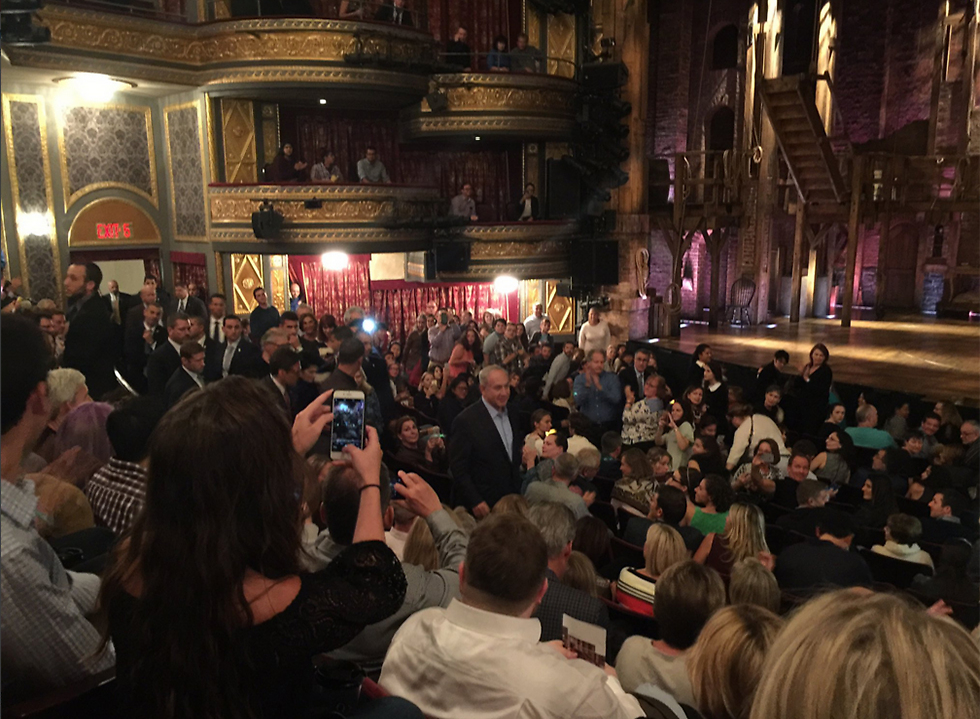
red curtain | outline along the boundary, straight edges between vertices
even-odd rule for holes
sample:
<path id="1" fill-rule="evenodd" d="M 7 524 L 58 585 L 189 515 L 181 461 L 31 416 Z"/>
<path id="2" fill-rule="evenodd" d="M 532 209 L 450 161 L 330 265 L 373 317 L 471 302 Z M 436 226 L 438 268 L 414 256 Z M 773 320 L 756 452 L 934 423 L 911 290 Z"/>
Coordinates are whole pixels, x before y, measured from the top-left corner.
<path id="1" fill-rule="evenodd" d="M 486 53 L 492 49 L 493 38 L 501 34 L 508 37 L 508 48 L 513 44 L 520 29 L 521 7 L 519 0 L 428 0 L 428 11 L 430 31 L 443 45 L 451 39 L 460 23 L 467 28 L 468 34 L 467 42 L 475 53 Z M 481 57 L 478 63 L 480 69 L 485 68 L 485 57 Z"/>
<path id="2" fill-rule="evenodd" d="M 331 313 L 341 324 L 344 311 L 351 306 L 358 306 L 367 309 L 371 304 L 371 297 L 369 277 L 369 255 L 350 255 L 347 269 L 340 271 L 329 271 L 324 269 L 319 256 L 298 256 L 290 255 L 288 263 L 290 282 L 298 283 L 304 296 L 318 318 L 325 313 Z"/>
<path id="3" fill-rule="evenodd" d="M 204 253 L 170 252 L 170 258 L 172 263 L 174 284 L 181 282 L 185 284 L 196 284 L 198 298 L 206 300 L 208 296 L 206 262 Z"/>
<path id="4" fill-rule="evenodd" d="M 484 311 L 492 310 L 510 320 L 517 312 L 511 296 L 497 293 L 491 283 L 438 283 L 422 284 L 400 281 L 383 281 L 372 284 L 372 311 L 379 321 L 386 323 L 393 337 L 404 341 L 414 328 L 416 318 L 423 312 L 427 303 L 432 300 L 461 314 L 464 310 L 470 310 L 478 322 Z"/>
<path id="5" fill-rule="evenodd" d="M 440 189 L 443 198 L 455 197 L 466 182 L 472 185 L 477 206 L 477 213 L 481 221 L 505 221 L 509 219 L 507 209 L 508 201 L 519 199 L 520 191 L 515 196 L 510 185 L 510 152 L 489 149 L 481 152 L 453 151 L 436 152 L 417 150 L 402 150 L 400 157 L 400 181 L 406 184 L 421 186 L 434 186 Z"/>
<path id="6" fill-rule="evenodd" d="M 388 116 L 365 113 L 337 112 L 326 110 L 313 114 L 282 107 L 281 114 L 283 143 L 292 142 L 295 146 L 296 155 L 311 165 L 320 160 L 319 154 L 323 149 L 334 152 L 337 164 L 343 173 L 347 182 L 357 182 L 356 163 L 363 157 L 368 146 L 377 148 L 379 158 L 385 165 L 393 182 L 403 182 L 398 173 L 399 162 L 398 127 L 397 114 Z"/>

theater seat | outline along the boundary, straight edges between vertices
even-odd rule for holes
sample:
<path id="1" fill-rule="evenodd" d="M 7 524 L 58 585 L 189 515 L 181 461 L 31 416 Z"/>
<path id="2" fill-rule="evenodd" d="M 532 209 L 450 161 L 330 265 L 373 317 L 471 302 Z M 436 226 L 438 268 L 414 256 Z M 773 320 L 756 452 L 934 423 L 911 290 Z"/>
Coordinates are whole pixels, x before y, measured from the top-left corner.
<path id="1" fill-rule="evenodd" d="M 777 555 L 791 545 L 807 541 L 807 537 L 799 533 L 784 529 L 775 525 L 767 524 L 765 531 L 766 541 L 771 553 Z"/>
<path id="2" fill-rule="evenodd" d="M 638 547 L 623 540 L 613 536 L 611 543 L 614 561 L 615 563 L 634 568 L 645 567 L 645 560 L 642 547 Z"/>
<path id="3" fill-rule="evenodd" d="M 616 513 L 611 504 L 595 500 L 589 509 L 592 515 L 601 519 L 616 536 L 620 535 Z"/>
<path id="4" fill-rule="evenodd" d="M 618 630 L 626 637 L 637 635 L 657 640 L 660 636 L 659 628 L 655 618 L 638 613 L 604 597 L 599 598 L 606 606 L 609 612 L 611 626 Z"/>
<path id="5" fill-rule="evenodd" d="M 80 719 L 90 717 L 101 719 L 122 719 L 117 712 L 115 671 L 114 667 L 79 682 L 3 709 L 2 714 L 3 719 Z"/>
<path id="6" fill-rule="evenodd" d="M 886 582 L 900 589 L 906 589 L 910 587 L 915 576 L 922 574 L 932 577 L 933 569 L 927 565 L 906 561 L 876 553 L 869 549 L 859 548 L 857 551 L 860 556 L 864 558 L 871 570 L 873 578 L 879 582 Z"/>

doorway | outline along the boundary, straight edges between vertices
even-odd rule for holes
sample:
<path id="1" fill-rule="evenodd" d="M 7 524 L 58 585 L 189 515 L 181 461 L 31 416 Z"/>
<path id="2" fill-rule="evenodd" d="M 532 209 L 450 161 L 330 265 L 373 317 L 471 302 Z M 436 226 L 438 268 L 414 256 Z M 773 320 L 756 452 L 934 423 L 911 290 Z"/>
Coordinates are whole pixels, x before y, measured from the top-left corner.
<path id="1" fill-rule="evenodd" d="M 915 305 L 915 287 L 919 240 L 918 234 L 914 226 L 905 225 L 892 230 L 885 258 L 883 270 L 886 281 L 884 303 L 886 307 L 896 309 L 913 309 Z"/>

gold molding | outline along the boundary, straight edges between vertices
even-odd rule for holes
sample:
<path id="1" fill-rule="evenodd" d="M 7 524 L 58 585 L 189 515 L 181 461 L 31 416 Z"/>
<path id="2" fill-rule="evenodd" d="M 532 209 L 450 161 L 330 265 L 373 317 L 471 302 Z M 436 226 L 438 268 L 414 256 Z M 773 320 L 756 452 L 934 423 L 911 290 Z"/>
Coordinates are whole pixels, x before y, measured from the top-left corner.
<path id="1" fill-rule="evenodd" d="M 163 107 L 165 138 L 164 136 L 167 167 L 167 179 L 170 196 L 170 213 L 174 240 L 188 242 L 198 242 L 207 241 L 207 235 L 209 223 L 209 214 L 207 210 L 207 189 L 208 184 L 207 169 L 204 165 L 207 150 L 205 146 L 205 142 L 201 120 L 200 103 L 198 100 Z M 174 195 L 173 166 L 170 145 L 169 113 L 173 111 L 179 111 L 194 107 L 198 128 L 200 155 L 202 170 L 202 205 L 205 217 L 205 235 L 199 236 L 181 235 L 177 234 L 176 201 Z"/>
<path id="2" fill-rule="evenodd" d="M 431 239 L 431 232 L 427 230 L 404 230 L 394 231 L 376 227 L 346 227 L 313 229 L 293 228 L 285 227 L 276 242 L 292 244 L 315 244 L 321 253 L 329 245 L 348 251 L 354 251 L 352 246 L 368 247 L 383 244 L 387 246 L 404 245 L 399 251 L 422 249 Z M 256 240 L 251 227 L 219 227 L 212 232 L 211 241 L 213 245 L 233 245 L 237 248 L 246 245 L 257 248 L 268 248 L 268 242 Z"/>
<path id="3" fill-rule="evenodd" d="M 435 116 L 412 117 L 405 124 L 405 129 L 411 137 L 468 134 L 505 134 L 526 137 L 530 136 L 536 139 L 567 138 L 571 136 L 574 130 L 574 118 L 557 118 L 526 116 L 511 117 L 482 114 L 478 116 L 461 116 L 457 117 Z"/>
<path id="4" fill-rule="evenodd" d="M 2 206 L 0 206 L 0 247 L 2 247 L 3 254 L 6 259 L 7 264 L 3 271 L 3 276 L 6 278 L 10 278 L 13 274 L 9 271 L 10 263 L 10 255 L 8 250 L 7 241 L 5 218 Z"/>
<path id="5" fill-rule="evenodd" d="M 255 182 L 258 178 L 258 162 L 256 144 L 253 102 L 239 99 L 224 98 L 220 100 L 225 179 L 228 183 Z"/>
<path id="6" fill-rule="evenodd" d="M 152 108 L 148 106 L 111 103 L 96 103 L 79 101 L 63 107 L 57 124 L 61 174 L 63 187 L 64 207 L 66 212 L 82 196 L 98 190 L 113 188 L 123 189 L 146 199 L 155 208 L 159 208 L 159 191 L 157 174 L 155 141 L 152 123 Z M 64 131 L 67 114 L 76 107 L 84 107 L 105 110 L 120 110 L 135 113 L 142 112 L 146 128 L 151 190 L 151 195 L 128 183 L 109 181 L 90 183 L 70 194 Z"/>
<path id="7" fill-rule="evenodd" d="M 205 121 L 207 134 L 209 171 L 209 177 L 211 182 L 217 182 L 219 178 L 218 169 L 218 153 L 217 142 L 214 131 L 214 125 L 215 119 L 212 105 L 213 101 L 209 93 L 204 93 L 205 111 Z"/>
<path id="8" fill-rule="evenodd" d="M 216 282 L 217 292 L 220 294 L 225 295 L 225 280 L 223 270 L 223 255 L 219 252 L 214 252 L 214 256 L 216 271 Z M 226 304 L 227 302 L 227 295 L 226 297 Z"/>
<path id="9" fill-rule="evenodd" d="M 119 197 L 104 197 L 92 201 L 83 206 L 74 217 L 68 231 L 67 241 L 69 248 L 117 248 L 121 246 L 145 246 L 160 247 L 162 243 L 162 234 L 158 225 L 147 211 L 134 201 Z M 74 229 L 79 218 L 88 210 L 100 204 L 119 202 L 134 207 L 145 217 L 155 232 L 157 237 L 156 241 L 125 241 L 83 242 L 73 241 Z"/>
<path id="10" fill-rule="evenodd" d="M 270 260 L 270 292 L 272 303 L 282 312 L 286 311 L 289 307 L 286 303 L 286 277 L 288 273 L 288 255 L 271 255 Z"/>
<path id="11" fill-rule="evenodd" d="M 240 316 L 247 316 L 257 305 L 252 294 L 256 286 L 264 286 L 262 262 L 262 254 L 231 254 L 231 263 L 234 313 Z"/>
<path id="12" fill-rule="evenodd" d="M 547 70 L 549 74 L 569 78 L 574 77 L 577 45 L 576 15 L 558 13 L 547 15 L 547 33 L 548 53 Z"/>
<path id="13" fill-rule="evenodd" d="M 571 221 L 565 222 L 535 221 L 495 225 L 484 224 L 476 225 L 470 225 L 463 228 L 462 236 L 471 241 L 483 243 L 517 243 L 540 242 L 571 239 L 578 236 L 577 222 Z"/>
<path id="14" fill-rule="evenodd" d="M 16 158 L 13 143 L 12 126 L 9 105 L 10 101 L 36 104 L 37 108 L 40 141 L 42 150 L 42 162 L 45 178 L 45 189 L 47 204 L 47 214 L 50 230 L 48 236 L 52 250 L 55 275 L 55 285 L 58 289 L 58 301 L 64 302 L 64 290 L 60 275 L 61 271 L 61 261 L 56 228 L 51 166 L 48 145 L 46 111 L 44 97 L 39 95 L 15 94 L 3 93 L 2 98 L 2 111 L 8 162 L 8 172 L 11 185 L 12 200 L 14 209 L 15 235 L 17 239 L 20 272 L 25 295 L 30 295 L 30 269 L 27 263 L 24 245 L 17 223 L 18 217 L 22 211 L 20 201 L 19 184 L 16 172 Z"/>

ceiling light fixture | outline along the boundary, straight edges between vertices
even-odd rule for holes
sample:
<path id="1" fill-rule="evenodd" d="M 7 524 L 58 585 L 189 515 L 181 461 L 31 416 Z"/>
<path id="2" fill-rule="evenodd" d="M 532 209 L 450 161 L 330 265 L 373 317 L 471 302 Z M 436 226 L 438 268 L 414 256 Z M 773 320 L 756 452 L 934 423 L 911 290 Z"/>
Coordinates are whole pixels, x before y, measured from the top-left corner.
<path id="1" fill-rule="evenodd" d="M 346 253 L 338 251 L 325 252 L 321 256 L 321 263 L 324 269 L 332 271 L 340 271 L 345 270 L 348 266 L 349 258 Z"/>
<path id="2" fill-rule="evenodd" d="M 70 90 L 80 97 L 96 102 L 105 102 L 111 99 L 115 93 L 136 87 L 136 83 L 111 77 L 100 73 L 78 72 L 71 76 L 55 78 L 54 82 L 60 86 Z"/>
<path id="3" fill-rule="evenodd" d="M 496 277 L 493 283 L 495 291 L 501 294 L 510 294 L 517 291 L 519 287 L 519 283 L 518 279 L 512 276 L 504 275 Z"/>
<path id="4" fill-rule="evenodd" d="M 320 98 L 319 100 L 319 104 L 322 105 L 326 105 L 327 103 L 327 102 L 326 98 Z"/>

